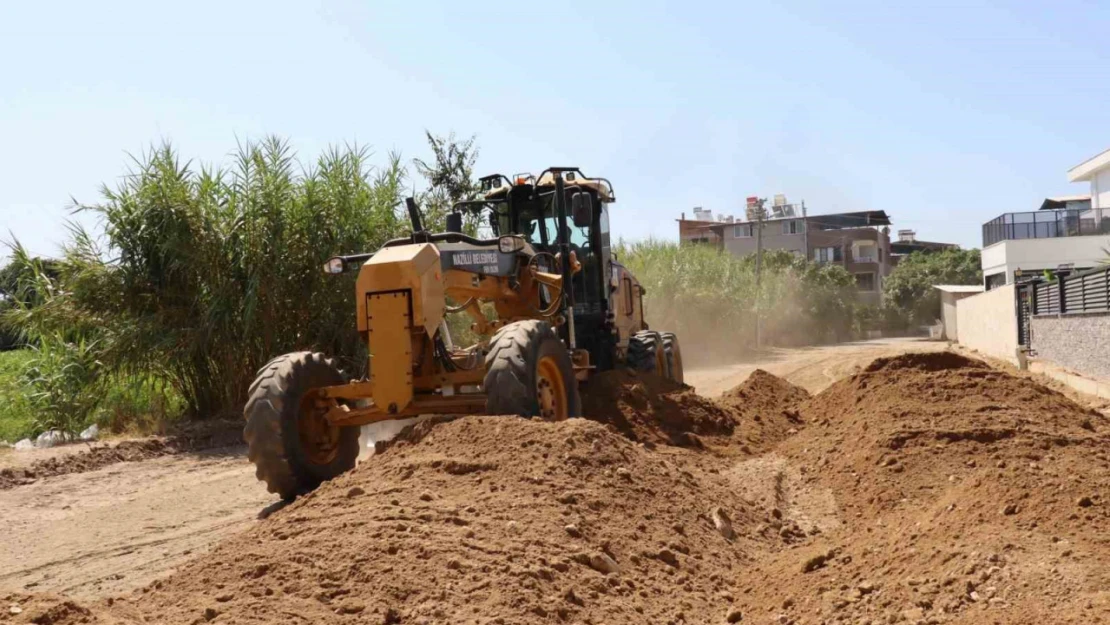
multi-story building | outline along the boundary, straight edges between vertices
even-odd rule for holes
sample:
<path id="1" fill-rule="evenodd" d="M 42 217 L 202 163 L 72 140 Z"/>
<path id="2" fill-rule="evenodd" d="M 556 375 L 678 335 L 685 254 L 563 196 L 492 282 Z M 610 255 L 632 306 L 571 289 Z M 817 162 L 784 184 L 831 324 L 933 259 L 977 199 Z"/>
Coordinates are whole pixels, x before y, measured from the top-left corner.
<path id="1" fill-rule="evenodd" d="M 985 288 L 990 289 L 1061 268 L 1074 271 L 1095 267 L 1110 257 L 1110 149 L 1068 170 L 1070 182 L 1089 182 L 1090 194 L 1046 198 L 1038 210 L 1002 214 L 983 225 L 982 232 L 983 241 L 982 260 Z"/>
<path id="2" fill-rule="evenodd" d="M 862 302 L 879 304 L 884 278 L 889 275 L 892 265 L 889 231 L 890 220 L 884 211 L 871 211 L 801 216 L 792 210 L 784 210 L 763 221 L 762 244 L 764 250 L 787 250 L 816 262 L 840 264 L 855 277 Z M 688 220 L 684 213 L 679 221 L 679 239 L 684 242 L 712 244 L 737 255 L 757 252 L 758 222 L 736 220 L 730 217 L 714 219 L 712 213 L 699 208 L 695 210 L 694 219 Z"/>

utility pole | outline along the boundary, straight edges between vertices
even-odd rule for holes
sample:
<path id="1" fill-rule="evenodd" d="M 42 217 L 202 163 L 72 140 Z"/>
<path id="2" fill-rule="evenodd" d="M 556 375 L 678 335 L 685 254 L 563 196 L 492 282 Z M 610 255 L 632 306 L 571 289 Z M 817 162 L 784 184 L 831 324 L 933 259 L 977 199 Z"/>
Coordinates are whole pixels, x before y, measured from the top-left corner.
<path id="1" fill-rule="evenodd" d="M 747 198 L 747 215 L 749 222 L 755 222 L 757 229 L 756 286 L 755 316 L 756 320 L 756 345 L 757 349 L 762 346 L 761 291 L 761 276 L 763 251 L 762 240 L 763 223 L 766 215 L 764 204 L 766 200 L 754 196 Z"/>
<path id="2" fill-rule="evenodd" d="M 804 199 L 801 202 L 802 219 L 803 223 L 804 256 L 806 257 L 807 261 L 810 260 L 810 251 L 808 243 L 808 224 L 806 207 Z"/>

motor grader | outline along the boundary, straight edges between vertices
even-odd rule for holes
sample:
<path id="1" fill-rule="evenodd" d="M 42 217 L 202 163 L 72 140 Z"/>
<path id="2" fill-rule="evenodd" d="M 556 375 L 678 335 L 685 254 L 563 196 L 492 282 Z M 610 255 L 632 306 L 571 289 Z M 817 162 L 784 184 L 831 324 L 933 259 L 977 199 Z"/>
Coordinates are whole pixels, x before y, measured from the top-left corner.
<path id="1" fill-rule="evenodd" d="M 536 416 L 553 421 L 581 416 L 579 385 L 598 372 L 624 366 L 683 382 L 682 354 L 675 334 L 653 332 L 644 321 L 643 289 L 631 273 L 612 256 L 608 208 L 616 199 L 609 180 L 587 177 L 576 167 L 551 167 L 537 176 L 497 174 L 480 179 L 482 192 L 478 199 L 456 204 L 447 216 L 445 233 L 428 233 L 414 199 L 406 201 L 413 234 L 389 241 L 377 252 L 333 257 L 323 267 L 328 274 L 358 271 L 355 293 L 358 330 L 369 351 L 368 376 L 351 381 L 325 353 L 297 352 L 277 357 L 262 368 L 250 388 L 245 410 L 245 436 L 258 478 L 283 497 L 292 499 L 355 465 L 359 450 L 359 425 L 426 414 L 474 414 Z M 455 345 L 448 328 L 448 315 L 467 315 L 477 342 L 468 346 Z M 462 233 L 467 214 L 494 236 L 479 239 Z"/>

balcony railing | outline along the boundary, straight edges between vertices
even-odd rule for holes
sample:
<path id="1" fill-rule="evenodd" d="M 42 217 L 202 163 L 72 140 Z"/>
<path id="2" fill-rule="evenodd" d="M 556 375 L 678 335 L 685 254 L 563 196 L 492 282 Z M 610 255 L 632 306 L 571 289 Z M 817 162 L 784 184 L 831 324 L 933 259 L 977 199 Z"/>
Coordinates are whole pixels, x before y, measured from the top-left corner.
<path id="1" fill-rule="evenodd" d="M 1045 210 L 1004 214 L 984 224 L 982 232 L 984 247 L 1005 240 L 1048 238 L 1110 234 L 1110 209 L 1086 209 L 1062 210 Z M 1101 210 L 1101 220 L 1096 218 Z"/>

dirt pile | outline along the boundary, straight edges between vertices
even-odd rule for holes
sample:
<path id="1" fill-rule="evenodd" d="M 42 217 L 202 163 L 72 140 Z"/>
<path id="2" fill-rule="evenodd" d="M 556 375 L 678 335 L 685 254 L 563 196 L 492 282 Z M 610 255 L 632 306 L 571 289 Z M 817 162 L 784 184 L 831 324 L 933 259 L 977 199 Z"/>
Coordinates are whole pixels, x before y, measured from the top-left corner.
<path id="1" fill-rule="evenodd" d="M 28 467 L 6 468 L 0 470 L 0 491 L 52 476 L 91 471 L 116 463 L 139 461 L 161 456 L 242 444 L 242 422 L 237 421 L 216 421 L 193 424 L 190 428 L 169 436 L 109 443 L 91 444 L 84 450 L 62 456 L 36 461 Z"/>
<path id="2" fill-rule="evenodd" d="M 731 409 L 696 394 L 694 389 L 651 374 L 639 374 L 630 370 L 622 369 L 602 373 L 591 379 L 583 393 L 583 414 L 588 418 L 611 426 L 630 439 L 648 445 L 664 444 L 686 447 L 702 447 L 701 437 L 717 437 L 731 435 L 737 422 Z"/>
<path id="3" fill-rule="evenodd" d="M 718 402 L 731 410 L 737 423 L 733 439 L 739 443 L 746 453 L 764 452 L 783 439 L 799 430 L 804 422 L 797 408 L 811 397 L 807 391 L 761 369 L 756 369 L 742 384 L 723 393 Z"/>
<path id="4" fill-rule="evenodd" d="M 175 623 L 268 623 L 285 622 L 370 623 L 701 622 L 708 613 L 725 619 L 753 554 L 762 548 L 753 528 L 766 520 L 735 492 L 725 475 L 694 473 L 683 468 L 682 457 L 653 452 L 592 421 L 580 418 L 556 424 L 502 417 L 467 417 L 444 423 L 423 423 L 385 452 L 278 512 L 256 528 L 228 540 L 168 578 L 114 605 L 77 606 L 94 610 L 96 618 Z M 26 610 L 16 621 L 33 621 L 49 604 Z"/>
<path id="5" fill-rule="evenodd" d="M 766 557 L 750 574 L 748 592 L 741 601 L 749 614 L 786 623 L 1082 623 L 1107 622 L 1110 608 L 1110 426 L 1104 418 L 1043 387 L 951 353 L 920 354 L 877 360 L 860 374 L 836 384 L 803 405 L 801 412 L 809 427 L 782 443 L 773 454 L 794 471 L 794 484 L 837 501 L 838 523 L 810 540 Z M 783 509 L 785 518 L 828 511 L 812 505 Z"/>

